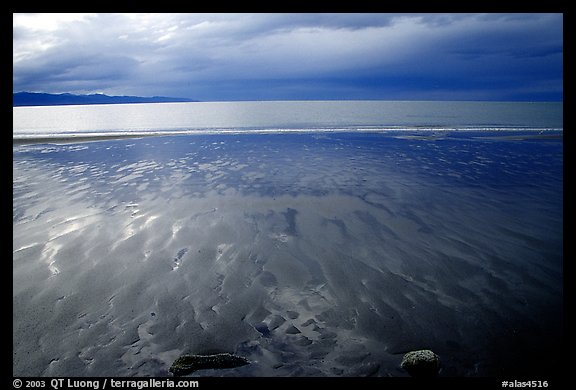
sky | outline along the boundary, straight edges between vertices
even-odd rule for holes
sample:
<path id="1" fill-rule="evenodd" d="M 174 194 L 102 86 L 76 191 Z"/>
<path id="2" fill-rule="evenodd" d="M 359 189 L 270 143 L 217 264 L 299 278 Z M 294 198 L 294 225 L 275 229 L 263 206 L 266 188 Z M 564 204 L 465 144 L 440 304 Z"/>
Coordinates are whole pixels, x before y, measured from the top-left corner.
<path id="1" fill-rule="evenodd" d="M 221 14 L 69 14 L 13 14 L 13 91 L 60 93 L 182 97 L 205 101 L 252 100 L 479 100 L 502 101 L 561 101 L 563 97 L 563 14 L 376 14 L 311 14 Z"/>

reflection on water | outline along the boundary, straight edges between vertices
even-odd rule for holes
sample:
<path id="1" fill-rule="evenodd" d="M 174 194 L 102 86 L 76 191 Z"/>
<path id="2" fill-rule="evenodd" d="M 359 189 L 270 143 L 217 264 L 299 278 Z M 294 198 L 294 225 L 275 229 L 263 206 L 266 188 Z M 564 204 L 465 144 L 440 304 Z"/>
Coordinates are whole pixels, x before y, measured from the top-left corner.
<path id="1" fill-rule="evenodd" d="M 430 347 L 443 358 L 443 375 L 490 375 L 551 369 L 550 355 L 559 342 L 562 289 L 562 140 L 498 140 L 479 133 L 452 133 L 439 138 L 357 134 L 174 136 L 61 145 L 23 145 L 14 147 L 13 221 L 14 375 L 85 376 L 168 375 L 169 364 L 182 353 L 236 352 L 255 363 L 209 374 L 238 376 L 407 375 L 398 367 L 403 351 Z M 542 357 L 524 361 L 528 346 Z"/>

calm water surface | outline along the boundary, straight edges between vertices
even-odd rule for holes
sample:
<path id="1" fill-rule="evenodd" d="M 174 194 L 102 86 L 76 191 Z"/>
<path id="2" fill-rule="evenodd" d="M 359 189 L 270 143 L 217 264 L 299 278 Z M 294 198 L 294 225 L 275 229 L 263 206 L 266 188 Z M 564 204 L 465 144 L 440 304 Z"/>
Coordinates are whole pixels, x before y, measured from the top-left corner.
<path id="1" fill-rule="evenodd" d="M 503 128 L 562 128 L 562 103 L 511 103 L 489 102 L 421 102 L 399 101 L 275 101 L 271 102 L 210 102 L 107 105 L 28 107 L 13 107 L 13 135 L 21 136 L 45 135 L 81 132 L 85 133 L 167 131 L 208 131 L 231 130 L 239 131 L 260 130 L 359 130 L 391 128 L 415 128 L 419 127 L 448 128 L 490 127 Z"/>

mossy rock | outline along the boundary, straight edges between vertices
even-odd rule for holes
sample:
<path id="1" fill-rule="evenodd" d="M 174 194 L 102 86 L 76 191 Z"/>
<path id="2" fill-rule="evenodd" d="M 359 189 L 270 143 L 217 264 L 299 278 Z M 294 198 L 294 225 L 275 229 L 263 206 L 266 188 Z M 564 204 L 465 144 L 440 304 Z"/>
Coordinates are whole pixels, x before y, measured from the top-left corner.
<path id="1" fill-rule="evenodd" d="M 171 372 L 176 376 L 186 375 L 198 370 L 205 369 L 221 369 L 232 368 L 241 366 L 251 363 L 243 357 L 227 353 L 219 353 L 221 354 L 207 355 L 184 355 L 175 360 L 169 370 Z"/>
<path id="2" fill-rule="evenodd" d="M 405 369 L 412 377 L 437 377 L 440 366 L 440 361 L 438 356 L 431 350 L 418 350 L 406 353 L 403 358 L 401 364 L 401 368 Z"/>

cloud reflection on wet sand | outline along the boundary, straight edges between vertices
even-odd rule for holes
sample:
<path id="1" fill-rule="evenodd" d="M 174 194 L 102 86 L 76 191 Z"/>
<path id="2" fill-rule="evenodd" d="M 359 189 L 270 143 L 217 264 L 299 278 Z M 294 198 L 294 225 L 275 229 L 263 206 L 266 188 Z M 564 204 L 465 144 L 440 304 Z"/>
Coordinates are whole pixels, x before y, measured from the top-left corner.
<path id="1" fill-rule="evenodd" d="M 235 352 L 254 363 L 229 370 L 200 372 L 195 375 L 266 376 L 406 376 L 399 366 L 403 352 L 424 347 L 433 349 L 443 360 L 443 375 L 472 376 L 519 372 L 527 368 L 549 370 L 548 354 L 558 345 L 562 294 L 562 154 L 560 142 L 501 142 L 464 137 L 438 140 L 398 139 L 381 135 L 322 135 L 173 136 L 62 145 L 20 145 L 14 147 L 14 237 L 13 242 L 14 376 L 167 376 L 170 364 L 182 353 Z M 529 349 L 542 354 L 530 362 L 522 360 Z"/>

